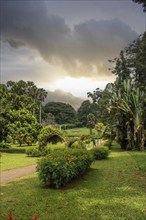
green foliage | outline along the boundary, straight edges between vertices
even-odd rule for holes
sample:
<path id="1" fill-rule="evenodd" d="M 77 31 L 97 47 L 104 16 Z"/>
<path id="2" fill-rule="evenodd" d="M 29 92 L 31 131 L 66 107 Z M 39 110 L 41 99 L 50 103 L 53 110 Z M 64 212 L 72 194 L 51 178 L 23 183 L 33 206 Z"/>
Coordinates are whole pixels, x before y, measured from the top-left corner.
<path id="1" fill-rule="evenodd" d="M 47 146 L 48 143 L 55 143 L 64 141 L 65 139 L 64 133 L 60 130 L 59 130 L 56 128 L 49 126 L 47 126 L 43 128 L 40 133 L 38 137 L 39 142 L 39 146 L 43 148 L 43 147 Z"/>
<path id="2" fill-rule="evenodd" d="M 98 135 L 98 136 L 102 137 L 106 129 L 106 125 L 105 127 L 104 124 L 102 122 L 98 122 L 95 126 L 95 130 L 97 131 Z"/>
<path id="3" fill-rule="evenodd" d="M 146 131 L 146 73 L 146 32 L 145 32 L 140 36 L 127 47 L 120 52 L 119 57 L 111 61 L 112 65 L 111 72 L 117 76 L 115 83 L 107 85 L 104 91 L 99 90 L 98 87 L 93 93 L 88 93 L 88 96 L 91 97 L 94 102 L 97 103 L 97 120 L 105 124 L 107 128 L 107 131 L 115 134 L 116 132 L 118 142 L 121 146 L 121 148 L 127 150 L 132 149 L 136 149 L 144 150 L 146 139 L 145 131 Z"/>
<path id="4" fill-rule="evenodd" d="M 62 186 L 64 186 L 72 180 L 77 178 L 83 174 L 84 174 L 91 164 L 93 160 L 91 153 L 85 150 L 77 149 L 67 149 L 65 150 L 57 150 L 53 151 L 48 155 L 46 157 L 39 160 L 38 163 L 37 169 L 39 174 L 39 177 L 42 182 L 45 186 L 48 186 L 58 188 Z"/>
<path id="5" fill-rule="evenodd" d="M 69 104 L 58 102 L 48 102 L 44 107 L 44 112 L 46 113 L 50 113 L 54 116 L 55 120 L 58 124 L 75 123 L 77 121 L 76 112 L 73 107 Z"/>
<path id="6" fill-rule="evenodd" d="M 37 136 L 41 127 L 41 125 L 37 123 L 36 119 L 29 111 L 25 109 L 20 109 L 22 110 L 14 110 L 10 111 L 9 115 L 9 119 L 10 121 L 7 127 L 9 136 L 11 137 L 14 143 L 17 142 L 21 145 L 20 146 L 24 143 L 31 145 L 37 141 Z"/>
<path id="7" fill-rule="evenodd" d="M 69 129 L 65 130 L 66 135 L 69 137 L 81 137 L 83 135 L 91 135 L 89 133 L 89 129 L 84 127 L 85 128 L 81 128 Z"/>
<path id="8" fill-rule="evenodd" d="M 79 138 L 71 137 L 73 138 L 68 138 L 67 141 L 67 148 L 71 148 L 72 144 L 77 141 L 79 140 Z"/>
<path id="9" fill-rule="evenodd" d="M 117 114 L 118 118 L 118 124 L 120 128 L 121 124 L 120 116 L 122 116 L 126 119 L 121 123 L 124 123 L 123 126 L 125 129 L 125 134 L 127 142 L 126 149 L 132 149 L 137 148 L 141 150 L 145 149 L 144 148 L 145 134 L 144 136 L 145 122 L 146 118 L 145 117 L 145 110 L 144 112 L 145 106 L 145 102 L 146 88 L 142 90 L 134 84 L 132 80 L 128 79 L 130 80 L 124 80 L 122 86 L 121 90 L 115 92 L 112 97 L 111 102 L 111 109 L 116 109 Z M 122 132 L 119 132 L 119 134 L 118 138 L 119 142 L 123 142 L 120 134 Z"/>
<path id="10" fill-rule="evenodd" d="M 4 141 L 3 140 L 0 144 L 0 150 L 3 149 L 10 149 L 11 147 L 9 144 Z"/>
<path id="11" fill-rule="evenodd" d="M 77 140 L 79 141 L 75 141 L 71 146 L 71 148 L 84 149 L 86 148 L 84 144 L 81 140 Z"/>
<path id="12" fill-rule="evenodd" d="M 98 88 L 94 91 L 92 92 L 94 93 L 89 92 L 88 95 L 88 97 L 92 98 L 93 102 L 96 103 L 97 108 L 96 106 L 97 115 L 96 117 L 98 122 L 101 123 L 102 123 L 106 126 L 111 128 L 111 119 L 114 123 L 114 121 L 110 114 L 109 113 L 108 109 L 110 105 L 110 103 L 109 101 L 111 97 L 112 93 L 112 89 L 113 85 L 112 83 L 108 83 L 103 91 Z"/>
<path id="13" fill-rule="evenodd" d="M 17 153 L 19 154 L 22 153 L 20 154 L 25 153 L 26 149 L 22 148 L 4 148 L 6 149 L 2 148 L 4 149 L 0 149 L 0 152 L 11 153 Z"/>
<path id="14" fill-rule="evenodd" d="M 9 128 L 9 124 L 13 123 L 16 121 L 11 121 L 10 116 L 12 112 L 15 112 L 20 111 L 24 109 L 30 113 L 32 115 L 38 120 L 41 118 L 41 114 L 38 112 L 41 111 L 41 102 L 44 101 L 45 97 L 46 97 L 47 93 L 44 89 L 40 88 L 37 88 L 34 83 L 29 81 L 27 82 L 21 80 L 17 82 L 11 81 L 9 81 L 5 84 L 1 84 L 0 87 L 0 98 L 1 102 L 0 109 L 0 143 L 2 140 L 6 140 L 9 131 L 8 126 Z M 28 143 L 32 142 L 29 137 Z M 19 137 L 21 143 L 23 138 Z"/>
<path id="15" fill-rule="evenodd" d="M 110 150 L 112 147 L 112 142 L 113 142 L 110 138 L 108 141 L 107 139 L 104 143 L 104 146 L 108 147 Z"/>
<path id="16" fill-rule="evenodd" d="M 77 112 L 79 122 L 81 123 L 84 128 L 87 124 L 87 117 L 91 112 L 96 118 L 97 114 L 97 107 L 96 103 L 92 103 L 88 100 L 84 100 L 86 101 L 83 101 Z"/>
<path id="17" fill-rule="evenodd" d="M 77 128 L 81 128 L 82 127 L 82 123 L 78 122 L 71 124 L 65 124 L 61 125 L 61 129 L 63 130 Z"/>
<path id="18" fill-rule="evenodd" d="M 108 148 L 109 147 L 101 146 L 99 147 L 98 147 L 91 149 L 92 154 L 93 153 L 95 160 L 99 160 L 106 159 L 108 156 L 110 152 Z"/>
<path id="19" fill-rule="evenodd" d="M 87 126 L 86 124 L 87 128 L 91 129 L 90 130 L 90 135 L 92 135 L 92 130 L 95 126 L 96 122 L 96 117 L 91 113 L 90 112 L 87 116 Z"/>
<path id="20" fill-rule="evenodd" d="M 42 155 L 38 147 L 37 147 L 30 149 L 26 149 L 26 155 L 29 157 L 38 157 L 42 156 Z"/>

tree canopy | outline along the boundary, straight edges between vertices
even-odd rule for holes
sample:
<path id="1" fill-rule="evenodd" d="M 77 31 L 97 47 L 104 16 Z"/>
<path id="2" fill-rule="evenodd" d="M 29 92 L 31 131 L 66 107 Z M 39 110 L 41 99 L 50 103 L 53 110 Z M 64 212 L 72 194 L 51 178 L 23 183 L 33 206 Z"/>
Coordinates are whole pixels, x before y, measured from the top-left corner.
<path id="1" fill-rule="evenodd" d="M 116 81 L 112 84 L 108 84 L 104 90 L 104 91 L 97 89 L 92 93 L 87 94 L 97 103 L 98 121 L 100 121 L 107 125 L 110 130 L 115 130 L 118 141 L 123 149 L 138 149 L 143 150 L 146 143 L 146 61 L 146 31 L 144 34 L 140 36 L 127 47 L 119 53 L 119 57 L 109 61 L 112 65 L 111 72 L 116 75 Z"/>
<path id="2" fill-rule="evenodd" d="M 54 116 L 55 120 L 58 124 L 75 123 L 77 120 L 76 112 L 74 108 L 69 104 L 64 103 L 60 102 L 48 102 L 44 107 L 44 112 L 48 114 L 49 113 L 50 113 Z"/>
<path id="3" fill-rule="evenodd" d="M 35 123 L 36 129 L 39 119 L 39 111 L 41 103 L 43 102 L 47 94 L 47 92 L 42 88 L 36 88 L 38 87 L 34 84 L 35 83 L 30 81 L 26 82 L 22 80 L 21 80 L 17 82 L 11 81 L 9 81 L 5 84 L 1 84 L 0 87 L 0 97 L 1 101 L 0 112 L 0 141 L 5 140 L 6 140 L 7 136 L 11 135 L 12 139 L 15 139 L 12 136 L 15 132 L 19 138 L 14 137 L 16 138 L 18 143 L 23 142 L 27 139 L 27 143 L 29 143 L 28 138 L 26 138 L 26 133 L 28 134 L 27 137 L 31 134 L 31 137 L 29 137 L 29 140 L 34 141 L 34 125 Z M 23 133 L 23 135 L 20 135 L 18 133 Z M 28 118 L 30 120 L 25 120 Z M 21 130 L 23 132 L 18 132 Z M 20 136 L 21 136 L 21 142 L 20 140 Z M 22 136 L 25 136 L 25 137 L 22 138 Z M 31 129 L 29 128 L 27 127 L 31 127 Z"/>
<path id="4" fill-rule="evenodd" d="M 87 124 L 87 116 L 92 113 L 96 118 L 97 116 L 97 107 L 96 103 L 92 103 L 88 100 L 86 100 L 82 102 L 81 105 L 77 111 L 78 120 L 82 123 L 82 126 L 86 126 Z"/>

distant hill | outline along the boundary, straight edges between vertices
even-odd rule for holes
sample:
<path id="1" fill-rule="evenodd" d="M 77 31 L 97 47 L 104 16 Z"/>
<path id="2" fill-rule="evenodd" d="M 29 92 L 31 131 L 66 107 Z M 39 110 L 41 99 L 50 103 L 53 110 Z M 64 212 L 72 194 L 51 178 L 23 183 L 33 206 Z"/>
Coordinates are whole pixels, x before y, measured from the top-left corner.
<path id="1" fill-rule="evenodd" d="M 75 96 L 70 93 L 67 93 L 61 90 L 55 90 L 54 92 L 48 91 L 47 91 L 48 93 L 47 98 L 45 100 L 44 104 L 48 103 L 49 102 L 61 102 L 66 103 L 72 105 L 76 110 L 80 107 L 81 103 L 85 100 L 81 98 Z"/>

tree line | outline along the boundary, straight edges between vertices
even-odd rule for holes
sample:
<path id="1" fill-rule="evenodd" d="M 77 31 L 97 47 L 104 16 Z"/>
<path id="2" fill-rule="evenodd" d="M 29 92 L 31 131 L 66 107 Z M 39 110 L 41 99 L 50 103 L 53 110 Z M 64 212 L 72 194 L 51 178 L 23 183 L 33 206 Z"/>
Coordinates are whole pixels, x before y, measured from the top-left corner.
<path id="1" fill-rule="evenodd" d="M 37 141 L 37 136 L 42 126 L 49 125 L 57 126 L 58 125 L 66 124 L 65 129 L 67 126 L 74 127 L 81 127 L 86 125 L 86 118 L 88 113 L 92 112 L 94 104 L 93 104 L 88 100 L 82 103 L 82 104 L 78 111 L 77 111 L 69 104 L 58 102 L 49 102 L 45 105 L 43 105 L 44 100 L 47 96 L 47 92 L 42 88 L 37 88 L 34 82 L 28 81 L 26 82 L 22 80 L 17 82 L 9 81 L 5 84 L 0 84 L 0 98 L 1 102 L 0 111 L 0 142 L 4 141 L 13 142 L 13 143 L 17 142 L 20 144 L 25 143 L 29 145 Z"/>
<path id="2" fill-rule="evenodd" d="M 115 132 L 117 140 L 121 146 L 122 149 L 136 149 L 143 150 L 146 145 L 146 32 L 137 38 L 137 40 L 133 41 L 130 45 L 120 52 L 119 57 L 109 61 L 111 65 L 110 69 L 115 76 L 116 74 L 116 79 L 114 83 L 109 83 L 103 91 L 98 88 L 92 93 L 89 91 L 88 96 L 92 98 L 93 102 L 97 104 L 97 116 L 98 120 L 104 123 L 111 132 Z"/>

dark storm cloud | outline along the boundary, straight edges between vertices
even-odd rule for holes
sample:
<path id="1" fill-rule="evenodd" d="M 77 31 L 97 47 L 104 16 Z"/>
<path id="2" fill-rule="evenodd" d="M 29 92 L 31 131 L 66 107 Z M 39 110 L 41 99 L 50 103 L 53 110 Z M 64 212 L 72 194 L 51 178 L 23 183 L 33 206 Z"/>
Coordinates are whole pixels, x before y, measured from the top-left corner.
<path id="1" fill-rule="evenodd" d="M 69 75 L 74 77 L 85 76 L 94 76 L 98 73 L 103 74 L 107 71 L 107 59 L 117 56 L 121 49 L 137 37 L 137 33 L 130 28 L 129 26 L 118 19 L 108 20 L 90 20 L 74 25 L 74 29 L 70 28 L 62 17 L 48 13 L 47 7 L 45 2 L 31 1 L 11 2 L 1 1 L 2 13 L 2 19 L 1 23 L 2 31 L 2 40 L 9 43 L 12 47 L 18 48 L 23 46 L 37 50 L 43 58 L 45 60 L 49 63 L 62 66 L 66 69 Z"/>

